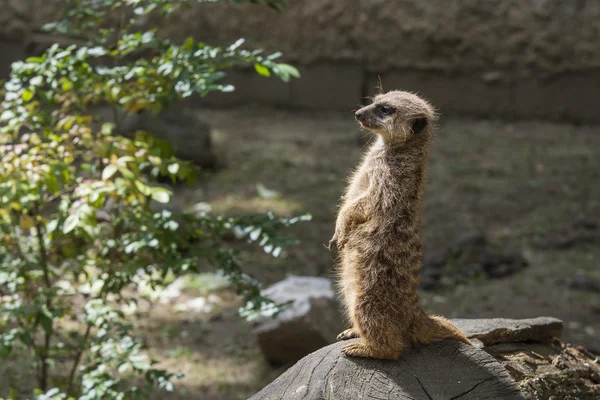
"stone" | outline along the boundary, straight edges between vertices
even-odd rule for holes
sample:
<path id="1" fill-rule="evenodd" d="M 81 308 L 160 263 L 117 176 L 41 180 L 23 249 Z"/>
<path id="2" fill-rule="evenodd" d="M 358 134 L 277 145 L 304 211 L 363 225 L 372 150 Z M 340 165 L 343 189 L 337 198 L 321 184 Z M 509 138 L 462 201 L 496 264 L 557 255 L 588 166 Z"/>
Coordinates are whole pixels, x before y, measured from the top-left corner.
<path id="1" fill-rule="evenodd" d="M 13 62 L 20 59 L 24 59 L 26 55 L 24 49 L 25 42 L 22 40 L 15 40 L 1 39 L 0 37 L 0 79 L 7 79 L 11 71 L 11 66 Z"/>
<path id="2" fill-rule="evenodd" d="M 212 149 L 211 129 L 208 124 L 187 113 L 175 105 L 155 115 L 148 112 L 143 112 L 138 114 L 118 115 L 121 120 L 120 133 L 126 136 L 133 137 L 138 130 L 146 131 L 161 139 L 168 141 L 177 157 L 189 161 L 204 168 L 210 169 L 217 167 L 217 159 Z M 99 106 L 94 108 L 92 112 L 104 121 L 114 121 L 113 110 L 105 106 Z"/>
<path id="3" fill-rule="evenodd" d="M 424 289 L 431 289 L 436 288 L 442 285 L 442 279 L 447 273 L 445 268 L 449 260 L 462 259 L 464 254 L 470 254 L 475 253 L 480 254 L 487 243 L 485 236 L 479 233 L 468 233 L 458 237 L 446 247 L 434 249 L 430 251 L 425 251 L 423 262 L 421 284 Z"/>
<path id="4" fill-rule="evenodd" d="M 282 51 L 285 61 L 297 65 L 304 78 L 285 84 L 275 78 L 263 79 L 250 69 L 230 71 L 224 82 L 236 84 L 234 93 L 214 93 L 201 99 L 202 104 L 232 105 L 255 101 L 287 106 L 349 109 L 355 106 L 381 76 L 385 89 L 399 88 L 416 91 L 430 100 L 445 114 L 458 113 L 481 117 L 543 119 L 599 122 L 595 90 L 600 82 L 597 21 L 600 14 L 600 3 L 593 0 L 582 0 L 575 2 L 543 0 L 528 1 L 508 0 L 501 2 L 429 0 L 420 2 L 393 2 L 378 0 L 347 2 L 336 0 L 307 0 L 293 3 L 279 12 L 249 4 L 203 4 L 176 12 L 166 20 L 158 14 L 142 18 L 136 28 L 158 28 L 163 35 L 180 43 L 187 35 L 214 45 L 228 45 L 243 37 L 247 39 L 247 49 L 262 48 L 268 53 Z M 60 19 L 64 10 L 64 0 L 7 0 L 0 16 L 0 36 L 18 39 L 39 34 L 42 24 Z M 53 41 L 49 36 L 31 48 L 37 52 Z M 105 23 L 115 20 L 114 16 L 107 16 Z M 381 40 L 392 36 L 396 40 Z"/>
<path id="5" fill-rule="evenodd" d="M 359 65 L 338 63 L 331 65 L 324 65 L 318 64 L 300 67 L 301 79 L 295 79 L 290 82 L 291 92 L 291 105 L 304 108 L 310 108 L 342 110 L 347 111 L 351 119 L 354 116 L 349 111 L 353 109 L 358 109 L 358 103 L 361 99 L 361 86 L 356 84 L 362 81 L 362 71 Z"/>
<path id="6" fill-rule="evenodd" d="M 533 341 L 543 342 L 555 338 L 560 338 L 562 334 L 563 324 L 561 320 L 550 317 L 539 317 L 528 319 L 505 319 L 501 318 L 487 319 L 452 319 L 451 322 L 464 332 L 467 337 L 477 339 L 482 342 L 487 346 L 502 343 Z"/>
<path id="7" fill-rule="evenodd" d="M 28 29 L 28 25 L 25 21 L 17 19 L 8 21 L 4 28 L 7 32 L 8 36 L 13 37 L 23 37 L 27 35 Z M 15 61 L 17 60 L 12 60 Z"/>
<path id="8" fill-rule="evenodd" d="M 513 115 L 514 111 L 511 101 L 512 87 L 501 82 L 487 82 L 477 78 L 472 74 L 447 75 L 436 71 L 425 71 L 418 69 L 408 68 L 404 69 L 392 69 L 376 75 L 372 74 L 366 85 L 370 91 L 371 96 L 378 91 L 377 87 L 381 78 L 385 91 L 398 88 L 418 93 L 430 101 L 445 114 L 471 115 L 481 117 L 486 117 L 502 115 Z M 461 95 L 457 93 L 468 93 L 468 95 Z"/>
<path id="9" fill-rule="evenodd" d="M 512 275 L 528 266 L 528 261 L 519 253 L 514 252 L 512 253 L 487 253 L 485 257 L 477 264 L 473 264 L 474 272 L 483 272 L 490 278 L 500 278 Z"/>
<path id="10" fill-rule="evenodd" d="M 545 250 L 550 249 L 556 249 L 561 250 L 568 249 L 581 244 L 589 244 L 600 241 L 600 229 L 598 229 L 598 222 L 586 216 L 582 216 L 575 221 L 569 226 L 563 228 L 556 232 L 552 232 L 537 238 L 533 243 L 536 248 Z"/>
<path id="11" fill-rule="evenodd" d="M 227 75 L 221 80 L 225 84 L 232 85 L 235 89 L 231 92 L 224 92 L 214 91 L 203 97 L 193 96 L 190 101 L 190 105 L 208 105 L 222 107 L 247 104 L 249 102 L 271 104 L 290 104 L 290 97 L 291 85 L 274 77 L 268 77 L 261 76 L 253 69 L 237 69 L 225 71 Z"/>
<path id="12" fill-rule="evenodd" d="M 83 40 L 74 38 L 64 35 L 35 33 L 28 36 L 25 43 L 25 50 L 27 57 L 39 57 L 49 48 L 56 43 L 61 47 L 65 48 L 71 45 L 83 46 L 87 43 Z"/>
<path id="13" fill-rule="evenodd" d="M 576 275 L 571 279 L 569 283 L 569 287 L 576 290 L 594 292 L 600 292 L 600 283 L 599 281 L 591 277 L 580 275 Z"/>
<path id="14" fill-rule="evenodd" d="M 397 361 L 345 357 L 340 350 L 344 345 L 358 341 L 355 339 L 336 343 L 323 348 L 304 358 L 249 400 L 320 400 L 324 399 L 335 400 L 373 399 L 386 400 L 447 400 L 451 399 L 472 400 L 479 399 L 496 400 L 510 400 L 525 399 L 504 367 L 485 351 L 454 341 L 444 341 L 412 349 L 402 354 Z"/>
<path id="15" fill-rule="evenodd" d="M 259 319 L 254 331 L 257 336 L 258 343 L 266 359 L 273 365 L 281 365 L 297 361 L 306 355 L 326 345 L 334 342 L 337 334 L 343 330 L 344 326 L 337 299 L 333 289 L 331 280 L 319 277 L 308 277 L 292 276 L 263 290 L 260 294 L 278 303 L 291 302 L 276 317 L 266 317 Z"/>
<path id="16" fill-rule="evenodd" d="M 458 237 L 445 247 L 425 251 L 421 284 L 424 289 L 431 289 L 442 286 L 446 282 L 454 284 L 475 276 L 484 276 L 490 279 L 502 278 L 516 273 L 529 265 L 528 261 L 520 252 L 494 249 L 488 242 L 485 236 L 480 233 L 469 233 Z"/>
<path id="17" fill-rule="evenodd" d="M 19 18 L 28 17 L 30 12 L 31 4 L 30 2 L 22 0 L 9 0 L 8 3 L 9 7 L 9 11 L 12 11 L 13 14 Z"/>
<path id="18" fill-rule="evenodd" d="M 153 133 L 158 137 L 167 141 L 171 144 L 176 156 L 184 160 L 190 161 L 204 168 L 213 168 L 216 164 L 216 158 L 212 150 L 211 128 L 207 123 L 200 121 L 177 110 L 169 110 L 156 116 L 147 115 L 142 117 L 139 121 L 141 128 Z"/>

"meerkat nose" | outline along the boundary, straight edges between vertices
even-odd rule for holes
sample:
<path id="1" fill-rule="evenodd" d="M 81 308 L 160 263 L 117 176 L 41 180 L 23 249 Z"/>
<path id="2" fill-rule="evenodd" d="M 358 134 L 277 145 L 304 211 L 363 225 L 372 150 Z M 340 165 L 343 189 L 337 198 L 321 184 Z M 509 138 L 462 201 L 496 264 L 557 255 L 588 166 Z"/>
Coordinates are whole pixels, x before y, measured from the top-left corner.
<path id="1" fill-rule="evenodd" d="M 360 110 L 356 112 L 355 111 L 355 116 L 356 120 L 360 120 L 363 114 Z"/>

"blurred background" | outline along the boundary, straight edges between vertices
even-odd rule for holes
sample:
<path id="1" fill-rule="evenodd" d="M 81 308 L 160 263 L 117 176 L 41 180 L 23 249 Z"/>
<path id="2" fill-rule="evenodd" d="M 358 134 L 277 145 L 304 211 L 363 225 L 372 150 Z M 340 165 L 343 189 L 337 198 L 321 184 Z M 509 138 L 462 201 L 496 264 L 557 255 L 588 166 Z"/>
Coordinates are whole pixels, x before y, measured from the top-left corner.
<path id="1" fill-rule="evenodd" d="M 280 217 L 310 213 L 313 220 L 294 227 L 289 234 L 300 241 L 274 258 L 259 247 L 244 250 L 240 256 L 247 271 L 267 286 L 293 275 L 332 278 L 336 255 L 325 248 L 333 233 L 337 205 L 348 175 L 368 146 L 369 136 L 356 125 L 352 112 L 381 88 L 413 91 L 433 102 L 441 116 L 430 160 L 423 219 L 424 257 L 422 303 L 429 312 L 464 318 L 525 318 L 550 315 L 565 321 L 564 341 L 584 345 L 591 353 L 600 354 L 600 136 L 600 1 L 510 0 L 499 2 L 468 0 L 348 0 L 292 0 L 281 12 L 250 4 L 204 4 L 176 12 L 167 19 L 149 15 L 138 22 L 145 28 L 158 28 L 160 35 L 179 42 L 190 36 L 212 45 L 226 45 L 245 37 L 248 47 L 283 52 L 283 59 L 297 68 L 302 76 L 287 83 L 258 75 L 253 68 L 228 70 L 224 82 L 235 85 L 235 91 L 191 98 L 177 105 L 190 119 L 166 119 L 164 128 L 185 153 L 184 157 L 204 166 L 206 173 L 192 186 L 174 185 L 173 205 L 176 209 L 200 202 L 213 214 L 252 214 L 272 211 Z M 286 366 L 272 367 L 264 358 L 251 325 L 236 315 L 240 302 L 219 276 L 208 272 L 186 280 L 170 298 L 136 314 L 135 323 L 155 359 L 186 374 L 173 394 L 161 398 L 246 399 L 285 370 Z M 62 0 L 3 0 L 0 22 L 0 72 L 5 79 L 13 61 L 43 53 L 58 37 L 42 32 L 39 27 L 62 16 Z M 202 140 L 185 137 L 196 122 L 202 120 Z"/>

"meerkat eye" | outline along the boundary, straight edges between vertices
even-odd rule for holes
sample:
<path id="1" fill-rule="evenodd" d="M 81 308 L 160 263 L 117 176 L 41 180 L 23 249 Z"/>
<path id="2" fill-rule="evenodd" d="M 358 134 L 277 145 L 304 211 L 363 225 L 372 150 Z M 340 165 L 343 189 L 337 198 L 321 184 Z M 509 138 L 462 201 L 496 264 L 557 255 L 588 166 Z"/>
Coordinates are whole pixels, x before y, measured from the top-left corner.
<path id="1" fill-rule="evenodd" d="M 390 115 L 395 111 L 394 108 L 388 106 L 382 105 L 380 106 L 378 106 L 378 112 L 382 115 L 386 116 Z"/>

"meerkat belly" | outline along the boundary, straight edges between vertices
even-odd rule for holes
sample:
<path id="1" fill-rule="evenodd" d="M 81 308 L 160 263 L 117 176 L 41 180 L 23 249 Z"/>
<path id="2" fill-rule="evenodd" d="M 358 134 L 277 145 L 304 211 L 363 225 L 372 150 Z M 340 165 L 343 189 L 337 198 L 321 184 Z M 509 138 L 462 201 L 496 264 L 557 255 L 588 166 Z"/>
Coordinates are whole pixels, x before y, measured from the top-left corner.
<path id="1" fill-rule="evenodd" d="M 341 255 L 339 289 L 344 301 L 343 302 L 348 313 L 351 314 L 353 309 L 355 308 L 356 296 L 360 290 L 361 282 L 361 274 L 359 270 L 356 266 L 356 262 L 358 261 L 358 253 L 350 247 L 346 247 Z"/>
<path id="2" fill-rule="evenodd" d="M 342 263 L 343 290 L 354 298 L 358 290 L 378 292 L 382 287 L 389 291 L 397 291 L 402 295 L 408 292 L 418 290 L 419 279 L 418 272 L 420 268 L 420 245 L 404 235 L 394 235 L 397 230 L 393 225 L 381 223 L 380 221 L 371 221 L 357 227 L 342 253 Z M 405 240 L 398 240 L 399 237 Z M 390 299 L 387 293 L 386 298 Z"/>

